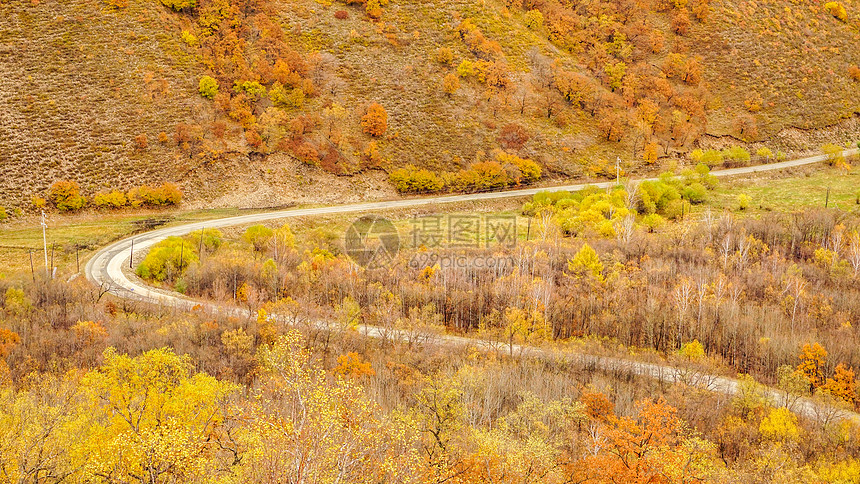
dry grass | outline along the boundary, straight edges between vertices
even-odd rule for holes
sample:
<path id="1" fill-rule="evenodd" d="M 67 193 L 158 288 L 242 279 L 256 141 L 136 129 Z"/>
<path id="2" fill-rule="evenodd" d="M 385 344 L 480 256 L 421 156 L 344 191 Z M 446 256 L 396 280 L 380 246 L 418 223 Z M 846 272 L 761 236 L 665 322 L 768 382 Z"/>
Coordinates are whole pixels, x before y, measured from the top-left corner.
<path id="1" fill-rule="evenodd" d="M 155 2 L 131 1 L 126 9 L 108 11 L 100 0 L 0 2 L 0 88 L 0 206 L 28 209 L 31 196 L 43 193 L 54 179 L 76 179 L 88 195 L 100 190 L 169 180 L 181 183 L 188 200 L 202 204 L 218 200 L 241 206 L 243 197 L 269 197 L 306 200 L 327 194 L 316 187 L 330 182 L 341 193 L 362 198 L 381 191 L 320 178 L 323 170 L 297 166 L 297 161 L 281 153 L 262 161 L 250 155 L 240 126 L 229 122 L 224 141 L 216 141 L 208 130 L 215 117 L 214 104 L 197 95 L 197 79 L 207 72 L 179 35 L 189 25 L 189 17 L 174 13 Z M 563 65 L 574 66 L 582 59 L 551 44 L 544 31 L 527 29 L 521 9 L 506 10 L 501 1 L 398 0 L 387 6 L 381 22 L 370 22 L 356 6 L 306 0 L 271 0 L 290 44 L 304 53 L 323 51 L 336 57 L 335 79 L 322 87 L 320 96 L 307 101 L 303 113 L 319 113 L 328 102 L 341 103 L 349 114 L 342 124 L 344 156 L 356 166 L 370 138 L 361 133 L 358 120 L 370 102 L 380 102 L 389 113 L 389 135 L 379 140 L 379 150 L 392 167 L 414 164 L 437 170 L 456 170 L 498 147 L 498 131 L 509 122 L 524 126 L 532 136 L 518 154 L 544 163 L 548 176 L 587 176 L 587 165 L 621 156 L 630 174 L 645 171 L 634 156 L 630 138 L 616 144 L 601 140 L 594 118 L 563 104 L 568 123 L 546 118 L 536 98 L 529 101 L 522 115 L 513 98 L 515 87 L 532 85 L 527 52 L 532 48 L 559 58 Z M 762 96 L 762 110 L 755 114 L 762 136 L 780 134 L 764 142 L 786 151 L 819 147 L 821 138 L 842 142 L 858 138 L 860 123 L 850 122 L 812 134 L 789 129 L 827 126 L 859 110 L 860 90 L 848 75 L 847 66 L 860 63 L 856 14 L 843 24 L 816 6 L 803 7 L 781 0 L 762 5 L 726 0 L 712 3 L 708 22 L 694 22 L 687 38 L 671 35 L 665 13 L 653 13 L 656 27 L 666 31 L 666 49 L 702 55 L 705 81 L 717 100 L 708 115 L 708 133 L 718 136 L 732 133 L 735 117 L 747 113 L 744 102 L 753 90 Z M 461 89 L 449 98 L 441 88 L 442 78 L 464 59 L 475 60 L 455 30 L 461 19 L 471 17 L 488 39 L 500 42 L 514 85 L 502 106 L 492 106 L 485 97 L 486 88 L 474 81 L 463 81 Z M 199 132 L 220 154 L 209 162 L 176 146 L 171 137 L 178 123 L 202 126 Z M 453 65 L 444 66 L 430 59 L 442 45 L 454 51 Z M 145 133 L 149 147 L 136 151 L 134 137 Z M 317 186 L 306 184 L 307 172 L 321 180 Z M 338 9 L 349 11 L 348 19 L 335 19 Z M 162 130 L 172 139 L 165 144 L 157 140 Z"/>
<path id="2" fill-rule="evenodd" d="M 734 117 L 748 113 L 744 102 L 754 91 L 762 97 L 762 109 L 755 114 L 762 139 L 788 127 L 806 129 L 834 124 L 842 118 L 853 115 L 860 107 L 860 90 L 857 83 L 849 77 L 849 67 L 860 61 L 857 44 L 860 39 L 860 21 L 855 10 L 848 22 L 840 22 L 825 10 L 823 4 L 803 4 L 787 1 L 753 2 L 726 0 L 713 3 L 709 24 L 698 25 L 692 30 L 690 49 L 704 57 L 705 77 L 714 95 L 722 101 L 722 108 L 714 111 L 709 120 L 709 132 L 718 135 L 732 133 Z"/>

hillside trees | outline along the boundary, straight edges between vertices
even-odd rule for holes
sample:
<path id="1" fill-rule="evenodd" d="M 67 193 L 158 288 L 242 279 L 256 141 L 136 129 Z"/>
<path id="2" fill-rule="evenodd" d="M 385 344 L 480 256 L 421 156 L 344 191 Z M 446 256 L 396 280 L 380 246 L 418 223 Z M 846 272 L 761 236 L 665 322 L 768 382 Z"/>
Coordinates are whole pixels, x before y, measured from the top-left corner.
<path id="1" fill-rule="evenodd" d="M 161 0 L 161 3 L 177 12 L 193 8 L 197 6 L 197 0 Z"/>
<path id="2" fill-rule="evenodd" d="M 53 183 L 49 189 L 48 194 L 49 199 L 57 209 L 64 212 L 69 211 L 75 211 L 83 208 L 86 204 L 86 199 L 80 195 L 80 187 L 77 182 L 61 180 Z"/>
<path id="3" fill-rule="evenodd" d="M 206 98 L 213 99 L 218 93 L 218 82 L 213 78 L 209 76 L 203 76 L 200 80 L 198 89 L 201 95 Z"/>
<path id="4" fill-rule="evenodd" d="M 388 126 L 388 115 L 384 108 L 379 103 L 372 103 L 368 108 L 366 114 L 362 117 L 361 122 L 362 128 L 364 132 L 374 137 L 380 137 L 386 133 Z"/>

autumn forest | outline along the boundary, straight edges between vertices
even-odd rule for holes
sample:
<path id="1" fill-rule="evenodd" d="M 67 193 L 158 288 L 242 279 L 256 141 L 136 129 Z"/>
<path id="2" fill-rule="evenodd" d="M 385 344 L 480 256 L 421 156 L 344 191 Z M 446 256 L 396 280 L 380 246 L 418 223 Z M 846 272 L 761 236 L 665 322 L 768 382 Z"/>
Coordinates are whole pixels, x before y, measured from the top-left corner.
<path id="1" fill-rule="evenodd" d="M 860 48 L 860 4 L 848 0 L 0 0 L 0 483 L 272 483 L 309 484 L 860 483 Z"/>

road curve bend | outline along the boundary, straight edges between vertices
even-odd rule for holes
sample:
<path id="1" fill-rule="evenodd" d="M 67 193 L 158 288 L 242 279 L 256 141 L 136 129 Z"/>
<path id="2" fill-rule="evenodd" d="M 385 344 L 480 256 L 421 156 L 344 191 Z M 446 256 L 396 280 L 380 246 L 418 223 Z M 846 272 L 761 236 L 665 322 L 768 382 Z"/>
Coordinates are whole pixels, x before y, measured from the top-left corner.
<path id="1" fill-rule="evenodd" d="M 615 182 L 588 183 L 481 193 L 435 196 L 387 201 L 356 203 L 322 207 L 283 210 L 238 216 L 162 228 L 117 241 L 97 251 L 85 266 L 86 277 L 93 283 L 104 287 L 115 296 L 183 310 L 201 306 L 212 312 L 248 317 L 247 311 L 188 298 L 176 293 L 155 289 L 128 275 L 124 270 L 129 264 L 132 248 L 135 254 L 145 254 L 151 246 L 171 236 L 180 236 L 205 228 L 219 228 L 288 218 L 375 211 L 450 203 L 478 201 L 530 196 L 542 191 L 578 191 L 590 185 L 605 188 L 613 186 Z M 684 382 L 702 386 L 712 391 L 732 395 L 738 392 L 740 383 L 737 379 L 693 372 L 672 366 L 518 345 L 504 345 L 504 349 L 514 354 L 542 358 L 561 358 L 605 371 L 620 371 L 656 379 L 663 382 Z M 860 424 L 860 414 L 819 404 L 810 399 L 800 399 L 793 404 L 792 410 L 815 420 L 852 419 Z M 828 154 L 809 157 L 770 164 L 712 171 L 713 175 L 721 177 L 742 175 L 808 165 L 828 160 Z M 452 335 L 437 336 L 439 344 L 455 347 L 499 348 L 499 343 Z M 361 326 L 358 330 L 370 337 L 391 337 L 392 333 L 370 326 Z M 780 390 L 764 389 L 766 396 L 779 402 L 784 396 Z M 844 156 L 857 154 L 859 149 L 844 150 Z M 327 326 L 324 321 L 318 325 Z"/>

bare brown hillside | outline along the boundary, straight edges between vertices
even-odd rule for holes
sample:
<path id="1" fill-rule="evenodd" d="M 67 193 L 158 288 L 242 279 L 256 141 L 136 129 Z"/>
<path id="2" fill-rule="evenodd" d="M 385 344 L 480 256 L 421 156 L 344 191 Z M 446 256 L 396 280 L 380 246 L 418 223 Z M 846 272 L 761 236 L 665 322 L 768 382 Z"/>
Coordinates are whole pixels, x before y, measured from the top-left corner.
<path id="1" fill-rule="evenodd" d="M 259 204 L 393 195 L 381 172 L 414 164 L 439 176 L 440 189 L 475 188 L 474 177 L 489 176 L 496 163 L 508 173 L 507 184 L 524 182 L 523 172 L 493 152 L 498 149 L 539 164 L 544 178 L 614 175 L 614 159 L 620 156 L 627 171 L 647 171 L 661 157 L 685 158 L 696 147 L 713 145 L 716 139 L 786 150 L 812 149 L 826 128 L 860 110 L 860 30 L 854 4 L 845 1 L 846 17 L 840 20 L 822 3 L 715 1 L 609 0 L 577 3 L 553 0 L 464 1 L 352 0 L 346 3 L 305 0 L 197 0 L 191 8 L 174 0 L 0 1 L 0 205 L 25 209 L 57 179 L 77 180 L 86 196 L 113 187 L 125 189 L 145 183 L 176 181 L 195 204 L 222 203 Z M 371 133 L 362 120 L 374 102 L 386 112 L 385 129 Z M 852 121 L 833 131 L 832 141 L 846 144 L 859 136 Z M 795 129 L 825 128 L 807 141 L 784 135 Z M 201 95 L 199 81 L 210 76 L 218 89 Z"/>

